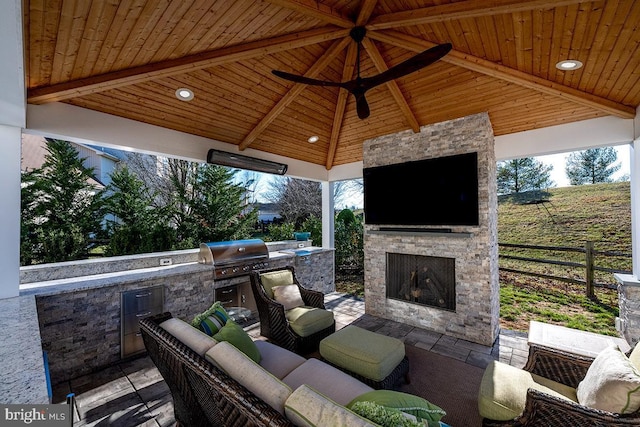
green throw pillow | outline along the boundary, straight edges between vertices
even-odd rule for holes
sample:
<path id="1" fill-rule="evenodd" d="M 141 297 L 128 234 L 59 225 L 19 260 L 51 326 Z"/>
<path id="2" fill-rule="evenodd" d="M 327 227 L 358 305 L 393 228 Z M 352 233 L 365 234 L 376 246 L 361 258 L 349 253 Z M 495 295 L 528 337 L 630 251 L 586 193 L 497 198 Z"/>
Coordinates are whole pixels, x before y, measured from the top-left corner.
<path id="1" fill-rule="evenodd" d="M 392 408 L 415 416 L 419 420 L 438 421 L 447 414 L 444 410 L 437 406 L 420 397 L 405 393 L 389 390 L 376 390 L 362 394 L 352 400 L 346 407 L 352 410 L 352 406 L 359 402 L 369 401 L 388 408 Z"/>
<path id="2" fill-rule="evenodd" d="M 370 401 L 358 401 L 350 409 L 357 414 L 383 427 L 424 427 L 424 424 L 419 422 L 414 421 L 402 415 L 402 413 L 396 409 L 388 408 Z"/>
<path id="3" fill-rule="evenodd" d="M 218 333 L 221 328 L 226 324 L 229 319 L 229 316 L 224 309 L 220 302 L 215 302 L 211 307 L 204 312 L 196 316 L 191 323 L 191 325 L 201 330 L 211 337 Z"/>
<path id="4" fill-rule="evenodd" d="M 218 333 L 212 337 L 218 341 L 227 341 L 250 358 L 257 363 L 259 363 L 261 359 L 260 353 L 256 345 L 248 334 L 237 324 L 232 320 L 228 320 L 224 327 L 222 327 Z"/>

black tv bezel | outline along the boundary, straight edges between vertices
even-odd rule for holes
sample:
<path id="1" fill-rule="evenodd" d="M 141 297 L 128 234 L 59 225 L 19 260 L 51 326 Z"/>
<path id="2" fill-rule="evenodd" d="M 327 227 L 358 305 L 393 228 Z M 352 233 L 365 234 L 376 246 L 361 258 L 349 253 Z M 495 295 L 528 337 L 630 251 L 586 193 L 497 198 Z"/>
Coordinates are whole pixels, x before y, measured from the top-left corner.
<path id="1" fill-rule="evenodd" d="M 363 169 L 365 223 L 370 225 L 389 226 L 438 227 L 479 226 L 479 194 L 478 151 L 459 154 L 366 168 Z M 404 186 L 411 185 L 406 181 L 417 177 L 426 179 L 434 183 L 454 189 L 458 197 L 471 196 L 468 200 L 452 201 L 450 197 L 442 195 L 441 187 L 431 188 L 431 194 L 440 195 L 440 201 L 446 198 L 448 205 L 443 213 L 437 212 L 430 216 L 408 215 L 402 211 L 408 207 L 393 202 L 381 203 L 381 191 L 387 196 L 392 189 L 396 198 L 407 192 Z M 421 202 L 414 200 L 415 208 L 419 208 Z M 443 170 L 446 175 L 432 176 Z M 380 180 L 393 180 L 380 185 Z M 429 189 L 422 184 L 423 191 Z M 461 212 L 454 211 L 461 208 Z M 375 208 L 376 212 L 371 211 Z"/>

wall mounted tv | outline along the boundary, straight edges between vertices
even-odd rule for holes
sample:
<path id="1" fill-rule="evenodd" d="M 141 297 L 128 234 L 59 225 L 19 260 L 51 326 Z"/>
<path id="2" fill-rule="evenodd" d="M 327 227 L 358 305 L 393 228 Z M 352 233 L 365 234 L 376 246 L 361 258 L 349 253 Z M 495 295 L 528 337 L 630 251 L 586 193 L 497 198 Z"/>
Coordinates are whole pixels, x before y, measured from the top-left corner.
<path id="1" fill-rule="evenodd" d="M 479 226 L 478 201 L 478 159 L 477 152 L 470 153 L 367 168 L 363 169 L 365 223 L 376 225 L 449 226 Z"/>

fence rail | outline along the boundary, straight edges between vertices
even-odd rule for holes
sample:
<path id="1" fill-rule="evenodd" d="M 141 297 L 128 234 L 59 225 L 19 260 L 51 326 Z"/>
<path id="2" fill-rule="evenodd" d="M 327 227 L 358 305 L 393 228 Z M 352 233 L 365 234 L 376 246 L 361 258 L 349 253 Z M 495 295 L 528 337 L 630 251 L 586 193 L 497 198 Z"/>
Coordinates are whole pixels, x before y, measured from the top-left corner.
<path id="1" fill-rule="evenodd" d="M 584 279 L 580 279 L 522 270 L 514 268 L 504 267 L 500 267 L 500 271 L 533 276 L 538 277 L 583 285 L 586 287 L 586 295 L 590 298 L 594 296 L 594 287 L 601 287 L 615 289 L 617 285 L 608 283 L 599 283 L 595 281 L 595 271 L 610 273 L 631 274 L 631 272 L 626 270 L 612 268 L 599 266 L 595 264 L 596 257 L 607 257 L 626 258 L 631 259 L 632 255 L 628 253 L 616 251 L 599 251 L 594 249 L 594 243 L 588 240 L 583 248 L 546 246 L 504 243 L 499 243 L 499 248 L 510 248 L 556 252 L 565 252 L 580 253 L 584 255 L 584 262 L 580 262 L 552 259 L 546 259 L 504 254 L 500 251 L 499 258 L 507 260 L 563 266 L 584 269 Z"/>

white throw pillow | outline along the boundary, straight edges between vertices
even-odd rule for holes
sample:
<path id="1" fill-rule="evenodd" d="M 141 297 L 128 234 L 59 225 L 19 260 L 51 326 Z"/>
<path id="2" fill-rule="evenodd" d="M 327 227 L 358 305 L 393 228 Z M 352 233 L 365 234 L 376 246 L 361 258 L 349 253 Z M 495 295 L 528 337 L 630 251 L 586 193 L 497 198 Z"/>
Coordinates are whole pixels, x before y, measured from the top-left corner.
<path id="1" fill-rule="evenodd" d="M 272 288 L 274 295 L 275 300 L 283 305 L 285 310 L 289 310 L 296 307 L 303 306 L 304 304 L 300 291 L 297 285 L 293 284 L 294 285 L 276 286 Z"/>
<path id="2" fill-rule="evenodd" d="M 600 352 L 589 368 L 585 377 L 579 384 L 577 388 L 577 397 L 580 404 L 586 406 L 615 413 L 632 413 L 640 408 L 640 373 L 620 350 L 617 346 L 612 346 Z"/>

